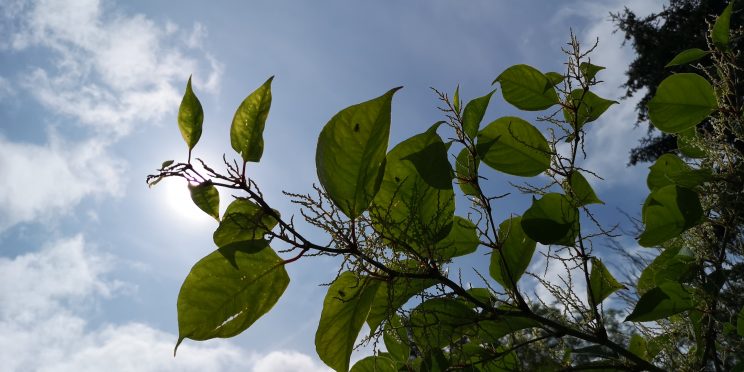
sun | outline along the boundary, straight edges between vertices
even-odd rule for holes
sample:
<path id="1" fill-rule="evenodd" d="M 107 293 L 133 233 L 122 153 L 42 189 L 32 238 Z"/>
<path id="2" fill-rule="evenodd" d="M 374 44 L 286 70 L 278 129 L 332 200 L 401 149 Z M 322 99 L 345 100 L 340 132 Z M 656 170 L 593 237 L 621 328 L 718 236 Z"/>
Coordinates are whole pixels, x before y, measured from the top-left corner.
<path id="1" fill-rule="evenodd" d="M 161 183 L 158 187 L 162 186 L 162 192 L 160 196 L 165 205 L 164 209 L 168 211 L 167 214 L 171 215 L 174 219 L 191 224 L 203 225 L 211 223 L 214 223 L 214 219 L 209 216 L 195 205 L 191 199 L 187 185 L 184 180 L 176 179 L 168 179 Z"/>

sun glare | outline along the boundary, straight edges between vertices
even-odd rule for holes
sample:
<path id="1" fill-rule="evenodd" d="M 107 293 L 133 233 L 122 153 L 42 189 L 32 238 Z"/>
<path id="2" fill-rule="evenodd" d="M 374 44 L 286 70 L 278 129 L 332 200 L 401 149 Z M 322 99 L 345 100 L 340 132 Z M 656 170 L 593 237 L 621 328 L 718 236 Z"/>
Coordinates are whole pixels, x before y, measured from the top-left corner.
<path id="1" fill-rule="evenodd" d="M 197 207 L 192 201 L 185 181 L 174 179 L 165 180 L 158 186 L 162 186 L 163 194 L 162 199 L 166 205 L 166 209 L 173 218 L 196 224 L 208 224 L 214 220 Z"/>

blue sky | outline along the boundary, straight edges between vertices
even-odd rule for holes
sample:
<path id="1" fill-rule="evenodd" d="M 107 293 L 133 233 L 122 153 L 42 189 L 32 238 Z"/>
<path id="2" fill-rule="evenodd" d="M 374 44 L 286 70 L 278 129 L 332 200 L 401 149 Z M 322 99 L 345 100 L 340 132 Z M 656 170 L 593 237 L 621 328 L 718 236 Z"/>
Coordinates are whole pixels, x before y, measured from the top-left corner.
<path id="1" fill-rule="evenodd" d="M 249 168 L 270 202 L 286 216 L 297 212 L 280 191 L 308 192 L 316 178 L 313 160 L 317 135 L 331 116 L 346 106 L 373 98 L 393 87 L 403 85 L 393 104 L 391 144 L 422 131 L 441 118 L 431 87 L 452 92 L 459 83 L 464 100 L 487 94 L 495 77 L 511 64 L 526 63 L 545 71 L 561 71 L 570 27 L 584 42 L 601 41 L 591 61 L 606 67 L 598 93 L 613 100 L 622 97 L 623 74 L 634 53 L 613 30 L 608 14 L 627 6 L 642 14 L 661 9 L 662 1 L 508 1 L 504 0 L 442 1 L 230 1 L 208 6 L 201 2 L 4 0 L 0 6 L 0 335 L 1 369 L 12 371 L 130 371 L 324 370 L 314 353 L 313 340 L 325 288 L 318 285 L 333 279 L 335 259 L 311 258 L 288 267 L 293 282 L 275 309 L 235 339 L 201 342 L 186 341 L 175 360 L 171 352 L 177 337 L 175 304 L 179 286 L 193 264 L 214 249 L 210 236 L 216 223 L 190 203 L 185 185 L 173 179 L 148 190 L 143 179 L 166 159 L 184 160 L 187 152 L 176 126 L 176 112 L 189 74 L 205 111 L 204 134 L 194 153 L 217 166 L 223 153 L 233 156 L 228 137 L 230 120 L 240 100 L 274 74 L 272 106 L 265 133 L 265 150 L 262 162 Z M 585 165 L 607 179 L 594 185 L 606 205 L 595 210 L 605 225 L 626 221 L 617 208 L 638 216 L 645 193 L 645 167 L 626 168 L 627 153 L 646 129 L 634 129 L 634 98 L 614 106 L 590 130 Z M 499 204 L 500 215 L 523 212 L 530 198 L 515 193 Z M 495 94 L 485 120 L 518 113 Z M 494 193 L 512 191 L 506 182 L 520 180 L 495 176 L 488 181 Z M 638 249 L 631 236 L 622 238 L 627 249 Z M 542 263 L 536 256 L 532 266 L 536 271 Z M 462 261 L 463 268 L 477 262 Z"/>

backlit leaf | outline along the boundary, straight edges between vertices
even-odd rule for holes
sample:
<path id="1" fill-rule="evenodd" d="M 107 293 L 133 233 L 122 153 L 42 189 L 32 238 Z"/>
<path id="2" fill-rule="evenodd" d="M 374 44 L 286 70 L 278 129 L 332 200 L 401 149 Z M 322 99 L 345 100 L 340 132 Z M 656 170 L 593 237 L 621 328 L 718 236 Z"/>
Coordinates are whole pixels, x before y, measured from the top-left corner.
<path id="1" fill-rule="evenodd" d="M 203 211 L 214 218 L 219 222 L 219 193 L 211 181 L 206 181 L 197 185 L 188 184 L 189 189 L 192 201 Z"/>
<path id="2" fill-rule="evenodd" d="M 527 122 L 517 117 L 502 117 L 491 123 L 478 134 L 477 143 L 477 152 L 484 163 L 496 170 L 512 175 L 528 177 L 536 176 L 550 167 L 550 149 L 544 136 L 533 126 Z"/>
<path id="3" fill-rule="evenodd" d="M 585 124 L 597 120 L 611 105 L 619 103 L 616 101 L 608 100 L 600 97 L 590 91 L 586 91 L 582 89 L 576 89 L 571 92 L 567 98 L 573 109 L 565 108 L 563 110 L 565 120 L 580 129 Z M 575 118 L 574 112 L 578 113 L 577 118 Z"/>
<path id="4" fill-rule="evenodd" d="M 446 260 L 474 252 L 477 248 L 480 242 L 476 227 L 470 220 L 458 216 L 454 216 L 451 229 L 446 237 L 434 244 L 430 257 L 439 260 Z"/>
<path id="5" fill-rule="evenodd" d="M 539 199 L 533 198 L 532 205 L 523 215 L 521 221 L 522 228 L 526 235 L 532 239 L 543 244 L 550 244 L 573 245 L 578 234 L 579 230 L 579 214 L 577 210 L 566 196 L 558 193 L 549 193 L 544 195 Z"/>
<path id="6" fill-rule="evenodd" d="M 642 322 L 658 320 L 694 308 L 695 305 L 690 290 L 679 283 L 671 281 L 667 281 L 643 294 L 631 314 L 626 317 L 626 321 Z"/>
<path id="7" fill-rule="evenodd" d="M 370 212 L 379 232 L 392 241 L 406 244 L 428 257 L 435 257 L 434 253 L 430 251 L 436 242 L 446 237 L 452 227 L 455 206 L 454 193 L 452 182 L 453 174 L 447 155 L 446 147 L 436 131 L 437 124 L 424 133 L 412 137 L 395 146 L 387 155 L 383 181 L 374 200 L 374 211 Z M 394 244 L 393 250 L 399 247 Z"/>
<path id="8" fill-rule="evenodd" d="M 704 158 L 706 155 L 706 153 L 698 144 L 700 140 L 698 136 L 695 128 L 694 127 L 678 133 L 677 132 L 676 137 L 677 147 L 682 154 L 690 158 Z"/>
<path id="9" fill-rule="evenodd" d="M 652 191 L 668 185 L 676 185 L 692 189 L 706 181 L 710 178 L 710 170 L 706 169 L 693 169 L 677 156 L 671 153 L 667 153 L 659 157 L 654 164 L 650 167 L 650 171 L 647 177 L 647 184 L 650 190 Z"/>
<path id="10" fill-rule="evenodd" d="M 587 81 L 590 81 L 595 78 L 597 73 L 606 67 L 596 65 L 586 62 L 582 62 L 579 66 L 580 71 Z"/>
<path id="11" fill-rule="evenodd" d="M 204 116 L 202 107 L 197 97 L 194 93 L 191 86 L 191 77 L 189 77 L 184 95 L 179 108 L 178 117 L 178 124 L 181 134 L 190 151 L 196 145 L 200 138 L 202 131 L 202 127 Z"/>
<path id="12" fill-rule="evenodd" d="M 625 287 L 616 280 L 607 269 L 603 263 L 598 259 L 594 258 L 591 260 L 592 266 L 590 274 L 590 286 L 593 304 L 598 305 L 611 294 L 620 289 L 625 289 Z"/>
<path id="13" fill-rule="evenodd" d="M 459 301 L 443 298 L 434 298 L 424 302 L 412 311 L 409 319 L 414 339 L 417 346 L 424 349 L 440 349 L 458 340 L 467 333 L 473 333 L 476 314 L 470 307 Z"/>
<path id="14" fill-rule="evenodd" d="M 515 316 L 503 316 L 496 320 L 486 320 L 478 323 L 478 336 L 483 339 L 495 343 L 497 343 L 500 338 L 523 329 L 539 327 L 540 323 L 530 318 Z"/>
<path id="15" fill-rule="evenodd" d="M 355 344 L 355 341 L 368 314 L 379 283 L 351 272 L 344 272 L 329 286 L 328 291 L 324 299 L 320 322 L 315 337 L 316 350 L 321 360 L 327 365 L 337 371 L 348 371 L 351 353 Z"/>
<path id="16" fill-rule="evenodd" d="M 165 160 L 161 165 L 161 169 L 164 169 L 168 167 L 174 163 L 174 160 Z"/>
<path id="17" fill-rule="evenodd" d="M 385 167 L 385 159 L 390 129 L 391 105 L 393 94 L 400 88 L 396 88 L 375 99 L 351 106 L 337 113 L 324 127 L 319 137 L 316 152 L 316 165 L 319 181 L 338 208 L 349 218 L 356 218 L 368 208 L 379 189 Z"/>
<path id="18" fill-rule="evenodd" d="M 474 196 L 479 194 L 476 185 L 478 181 L 477 176 L 477 171 L 480 161 L 478 158 L 474 158 L 468 149 L 464 147 L 456 158 L 455 172 L 459 186 L 465 195 L 472 195 Z"/>
<path id="19" fill-rule="evenodd" d="M 645 360 L 651 359 L 648 354 L 647 348 L 648 349 L 646 340 L 640 335 L 636 333 L 633 333 L 630 339 L 629 346 L 629 351 Z"/>
<path id="20" fill-rule="evenodd" d="M 453 105 L 456 112 L 460 112 L 461 102 L 460 103 L 459 90 L 459 85 L 458 85 L 453 96 Z"/>
<path id="21" fill-rule="evenodd" d="M 564 184 L 564 189 L 574 203 L 575 206 L 580 207 L 589 204 L 605 204 L 597 196 L 591 186 L 582 174 L 578 171 L 574 171 L 568 179 L 568 188 Z"/>
<path id="22" fill-rule="evenodd" d="M 247 328 L 272 308 L 287 287 L 290 280 L 281 260 L 263 239 L 258 241 L 243 242 L 218 249 L 196 263 L 184 281 L 178 296 L 178 316 L 179 338 L 176 347 L 186 338 L 197 340 L 205 340 L 218 337 L 223 338 L 235 336 Z"/>
<path id="23" fill-rule="evenodd" d="M 430 279 L 395 278 L 390 281 L 381 284 L 376 293 L 367 319 L 367 323 L 373 333 L 384 320 L 392 317 L 395 311 L 411 299 L 415 295 L 436 284 L 436 280 Z"/>
<path id="24" fill-rule="evenodd" d="M 732 14 L 734 1 L 732 0 L 727 6 L 718 18 L 717 18 L 711 31 L 711 39 L 716 47 L 721 50 L 729 50 L 730 32 L 730 19 Z"/>
<path id="25" fill-rule="evenodd" d="M 246 199 L 238 198 L 228 206 L 218 227 L 213 234 L 213 240 L 218 247 L 222 247 L 236 242 L 260 239 L 278 223 L 277 219 L 273 216 L 265 212 L 260 206 Z M 278 215 L 278 211 L 274 211 Z"/>
<path id="26" fill-rule="evenodd" d="M 683 65 L 691 63 L 696 61 L 702 58 L 711 53 L 698 48 L 692 48 L 683 51 L 676 55 L 665 67 L 669 67 Z"/>
<path id="27" fill-rule="evenodd" d="M 474 139 L 478 132 L 480 124 L 485 114 L 491 97 L 495 90 L 493 90 L 484 96 L 474 99 L 467 103 L 464 109 L 462 123 L 464 132 L 470 139 Z"/>
<path id="28" fill-rule="evenodd" d="M 546 72 L 545 75 L 549 82 L 552 86 L 556 86 L 557 85 L 563 81 L 565 77 L 563 74 L 556 72 Z"/>
<path id="29" fill-rule="evenodd" d="M 389 358 L 382 356 L 369 356 L 360 360 L 351 368 L 351 372 L 397 372 L 394 361 Z"/>
<path id="30" fill-rule="evenodd" d="M 522 229 L 521 222 L 521 217 L 517 216 L 506 220 L 499 225 L 498 237 L 501 247 L 492 251 L 489 272 L 494 279 L 505 288 L 514 290 L 516 288 L 512 283 L 516 284 L 529 265 L 533 256 L 536 245 L 536 242 L 527 236 Z"/>
<path id="31" fill-rule="evenodd" d="M 642 213 L 642 218 L 645 228 L 639 239 L 639 244 L 646 247 L 656 246 L 678 235 L 701 222 L 703 211 L 697 193 L 689 189 L 673 185 L 667 185 L 652 191 L 644 203 Z"/>
<path id="32" fill-rule="evenodd" d="M 648 102 L 648 109 L 649 117 L 654 126 L 665 133 L 678 133 L 690 129 L 699 123 L 709 115 L 717 108 L 717 104 L 713 88 L 709 82 L 701 76 L 693 73 L 679 73 L 668 77 L 658 86 L 655 96 Z"/>
<path id="33" fill-rule="evenodd" d="M 639 294 L 642 294 L 664 282 L 669 280 L 677 282 L 683 282 L 686 277 L 690 275 L 692 269 L 694 268 L 695 260 L 688 249 L 681 249 L 681 247 L 672 247 L 666 249 L 657 257 L 642 271 L 637 283 L 636 288 Z"/>
<path id="34" fill-rule="evenodd" d="M 386 323 L 383 334 L 383 339 L 386 347 L 391 356 L 394 359 L 401 362 L 407 362 L 411 352 L 411 348 L 409 345 L 408 334 L 407 330 L 403 325 L 399 316 L 395 315 Z"/>
<path id="35" fill-rule="evenodd" d="M 500 74 L 493 83 L 499 82 L 501 86 L 503 96 L 505 100 L 519 109 L 529 111 L 537 111 L 546 109 L 560 102 L 552 81 L 538 70 L 528 65 L 520 64 L 510 67 Z"/>
<path id="36" fill-rule="evenodd" d="M 236 111 L 233 118 L 230 132 L 231 144 L 233 149 L 240 154 L 244 161 L 258 162 L 262 156 L 264 147 L 263 134 L 266 120 L 268 116 L 272 100 L 271 89 L 271 83 L 274 77 L 272 76 L 262 85 L 244 99 Z"/>

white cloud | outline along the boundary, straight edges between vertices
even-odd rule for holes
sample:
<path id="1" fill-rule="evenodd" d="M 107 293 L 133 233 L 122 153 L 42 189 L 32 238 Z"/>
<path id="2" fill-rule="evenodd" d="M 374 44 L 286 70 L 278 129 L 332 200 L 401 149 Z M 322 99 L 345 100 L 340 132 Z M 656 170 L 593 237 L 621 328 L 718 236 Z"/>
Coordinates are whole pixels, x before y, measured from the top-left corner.
<path id="1" fill-rule="evenodd" d="M 609 12 L 620 12 L 626 6 L 640 16 L 660 11 L 664 2 L 643 0 L 627 1 L 607 1 L 599 2 L 581 0 L 563 7 L 552 22 L 556 23 L 572 16 L 583 18 L 588 21 L 588 25 L 578 36 L 585 50 L 599 38 L 598 48 L 590 55 L 592 64 L 607 67 L 597 75 L 603 82 L 596 87 L 596 93 L 603 97 L 619 101 L 619 105 L 613 105 L 598 121 L 588 125 L 589 134 L 586 139 L 586 151 L 589 159 L 580 166 L 598 173 L 605 181 L 599 181 L 593 177 L 587 178 L 598 189 L 609 186 L 629 186 L 636 185 L 643 180 L 647 171 L 643 166 L 627 167 L 629 150 L 637 146 L 639 139 L 646 135 L 645 127 L 635 127 L 636 117 L 635 107 L 643 92 L 638 92 L 633 98 L 621 100 L 626 91 L 622 86 L 626 80 L 625 72 L 635 56 L 635 52 L 630 45 L 622 46 L 624 40 L 622 32 L 614 32 L 616 27 L 609 19 Z"/>
<path id="2" fill-rule="evenodd" d="M 116 295 L 124 285 L 107 277 L 108 273 L 115 261 L 114 257 L 105 255 L 90 247 L 82 236 L 51 242 L 37 252 L 28 253 L 12 258 L 0 258 L 0 335 L 0 356 L 3 371 L 239 371 L 252 370 L 256 372 L 279 371 L 328 371 L 308 355 L 292 351 L 275 351 L 264 355 L 243 350 L 227 340 L 214 340 L 203 343 L 187 342 L 181 346 L 177 357 L 172 357 L 176 335 L 139 323 L 109 324 L 93 327 L 84 318 L 97 303 Z"/>
<path id="3" fill-rule="evenodd" d="M 67 214 L 87 196 L 119 196 L 123 190 L 125 162 L 107 155 L 107 149 L 139 125 L 157 123 L 177 110 L 187 77 L 193 72 L 196 93 L 215 92 L 219 89 L 222 65 L 201 47 L 207 30 L 197 22 L 191 30 L 180 31 L 179 27 L 171 22 L 160 25 L 142 15 L 128 15 L 98 0 L 55 1 L 51 0 L 15 0 L 0 3 L 0 29 L 4 34 L 0 46 L 0 52 L 15 55 L 30 50 L 48 51 L 49 59 L 35 58 L 34 64 L 16 74 L 14 84 L 0 76 L 0 100 L 13 93 L 12 85 L 24 89 L 50 111 L 54 122 L 61 127 L 83 125 L 84 139 L 66 140 L 64 136 L 68 131 L 61 128 L 44 144 L 20 143 L 0 137 L 0 232 L 16 224 Z M 20 123 L 30 126 L 39 125 L 35 123 Z"/>
<path id="4" fill-rule="evenodd" d="M 190 32 L 178 33 L 178 27 L 169 22 L 161 26 L 142 15 L 131 16 L 110 12 L 97 0 L 54 1 L 40 0 L 7 7 L 4 13 L 23 19 L 10 36 L 10 47 L 16 52 L 37 46 L 46 47 L 53 51 L 53 67 L 36 66 L 22 78 L 23 85 L 43 104 L 57 113 L 72 117 L 108 135 L 126 135 L 138 123 L 157 122 L 178 106 L 185 81 L 189 74 L 194 73 L 195 86 L 213 92 L 217 89 L 222 68 L 213 57 L 200 49 L 207 30 L 198 22 Z"/>
<path id="5" fill-rule="evenodd" d="M 11 83 L 4 77 L 0 76 L 0 102 L 7 98 L 12 96 L 16 94 Z"/>
<path id="6" fill-rule="evenodd" d="M 312 372 L 331 371 L 330 369 L 319 364 L 308 356 L 304 354 L 292 351 L 274 351 L 264 356 L 256 358 L 253 367 L 253 372 L 288 372 L 303 371 Z"/>
<path id="7" fill-rule="evenodd" d="M 548 252 L 548 247 L 538 243 L 536 251 L 537 259 L 533 259 L 528 271 L 566 294 L 571 293 L 575 294 L 575 300 L 585 304 L 586 302 L 586 285 L 583 273 L 577 266 L 576 262 L 568 261 L 571 256 L 568 248 L 562 247 L 557 251 L 555 246 L 551 246 L 552 251 Z M 555 304 L 560 310 L 565 310 L 565 305 L 562 301 L 558 301 L 551 291 L 533 277 L 530 281 L 534 286 L 533 290 L 538 299 L 549 305 Z M 550 258 L 546 257 L 549 252 Z"/>
<path id="8" fill-rule="evenodd" d="M 121 161 L 113 158 L 106 154 L 107 143 L 93 139 L 77 142 L 69 142 L 52 133 L 48 144 L 42 145 L 11 142 L 0 136 L 0 202 L 0 231 L 18 223 L 33 221 L 38 219 L 45 220 L 53 216 L 69 213 L 69 208 L 77 204 L 84 196 L 116 196 L 121 194 L 123 181 L 122 173 L 125 168 Z"/>

